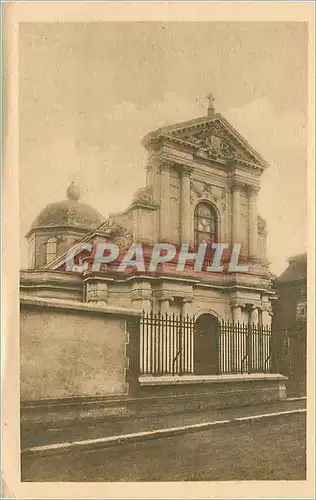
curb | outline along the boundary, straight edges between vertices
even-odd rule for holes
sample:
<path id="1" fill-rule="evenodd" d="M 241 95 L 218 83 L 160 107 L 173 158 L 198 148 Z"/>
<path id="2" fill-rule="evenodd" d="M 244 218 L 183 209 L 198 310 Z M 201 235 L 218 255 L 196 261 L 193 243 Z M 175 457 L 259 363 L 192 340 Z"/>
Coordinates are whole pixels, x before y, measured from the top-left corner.
<path id="1" fill-rule="evenodd" d="M 55 427 L 64 428 L 81 425 L 99 423 L 106 423 L 116 421 L 124 421 L 127 419 L 137 419 L 140 412 L 143 413 L 144 408 L 151 407 L 151 403 L 156 404 L 161 401 L 170 400 L 170 396 L 163 396 L 135 398 L 92 402 L 88 401 L 82 403 L 62 403 L 59 406 L 66 406 L 73 409 L 77 416 L 58 416 L 58 407 L 56 405 L 47 418 L 43 418 L 43 414 L 35 412 L 32 419 L 32 414 L 27 416 L 22 414 L 27 411 L 46 407 L 26 406 L 21 408 L 21 430 L 30 431 Z M 202 397 L 203 402 L 205 396 L 209 396 L 209 393 L 196 393 L 194 398 L 189 398 L 188 394 L 177 395 L 172 397 L 175 402 L 182 404 L 181 408 L 171 410 L 172 414 L 176 415 L 185 412 L 195 413 L 202 411 L 233 410 L 237 406 L 225 406 L 217 408 L 201 407 L 203 408 L 187 407 L 188 401 L 198 403 Z M 291 407 L 291 403 L 299 401 L 305 401 L 307 397 L 292 397 L 284 400 L 265 402 L 253 405 L 244 405 L 245 412 L 250 408 L 270 404 L 272 412 L 275 404 L 282 403 L 285 405 L 282 411 L 286 411 L 287 406 Z M 159 417 L 165 415 L 166 411 L 158 410 L 152 413 L 143 414 L 144 418 Z M 100 409 L 105 411 L 100 415 Z M 264 413 L 270 410 L 268 409 L 263 410 Z"/>
<path id="2" fill-rule="evenodd" d="M 286 398 L 285 402 L 286 401 L 290 401 L 288 402 L 297 401 L 307 400 L 307 396 L 299 396 L 301 397 L 296 397 Z"/>
<path id="3" fill-rule="evenodd" d="M 120 435 L 94 439 L 68 442 L 32 447 L 20 451 L 23 456 L 41 456 L 88 451 L 102 448 L 106 448 L 117 445 L 137 442 L 174 436 L 189 433 L 208 430 L 212 428 L 216 428 L 227 425 L 238 424 L 249 422 L 258 422 L 267 419 L 306 413 L 307 409 L 297 409 L 288 411 L 262 414 L 235 418 L 227 420 L 220 420 L 188 425 L 179 427 L 166 428 Z"/>

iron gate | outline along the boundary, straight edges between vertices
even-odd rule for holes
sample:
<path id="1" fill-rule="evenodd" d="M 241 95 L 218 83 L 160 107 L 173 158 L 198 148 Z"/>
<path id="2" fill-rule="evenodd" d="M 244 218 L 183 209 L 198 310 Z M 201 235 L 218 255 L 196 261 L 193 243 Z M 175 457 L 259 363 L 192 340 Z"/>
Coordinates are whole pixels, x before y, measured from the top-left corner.
<path id="1" fill-rule="evenodd" d="M 307 327 L 305 322 L 298 322 L 293 329 L 273 329 L 273 371 L 284 375 L 288 378 L 287 387 L 287 394 L 293 396 L 306 396 L 306 370 L 307 348 Z"/>
<path id="2" fill-rule="evenodd" d="M 143 313 L 141 320 L 140 345 L 140 373 L 153 375 L 174 374 L 196 374 L 196 358 L 195 351 L 196 327 L 194 318 L 175 314 Z M 241 324 L 223 321 L 218 323 L 216 349 L 216 373 L 220 374 L 249 373 L 266 373 L 272 371 L 271 348 L 271 328 L 267 326 Z"/>

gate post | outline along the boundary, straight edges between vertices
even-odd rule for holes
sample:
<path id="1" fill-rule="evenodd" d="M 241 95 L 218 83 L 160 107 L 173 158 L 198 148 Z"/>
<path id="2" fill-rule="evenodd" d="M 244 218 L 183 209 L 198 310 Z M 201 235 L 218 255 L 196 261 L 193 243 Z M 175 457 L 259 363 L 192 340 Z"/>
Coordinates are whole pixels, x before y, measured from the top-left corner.
<path id="1" fill-rule="evenodd" d="M 247 350 L 248 368 L 248 374 L 251 374 L 252 372 L 252 366 L 253 362 L 252 357 L 252 327 L 249 323 L 248 325 L 247 334 Z"/>
<path id="2" fill-rule="evenodd" d="M 221 334 L 223 322 L 218 321 L 216 327 L 216 357 L 217 361 L 216 374 L 219 375 L 221 374 L 221 355 L 222 357 L 221 348 Z"/>
<path id="3" fill-rule="evenodd" d="M 271 372 L 274 373 L 281 373 L 280 368 L 280 364 L 279 360 L 280 356 L 280 339 L 277 334 L 275 328 L 271 327 L 270 344 L 271 366 Z M 281 336 L 281 331 L 280 334 Z"/>

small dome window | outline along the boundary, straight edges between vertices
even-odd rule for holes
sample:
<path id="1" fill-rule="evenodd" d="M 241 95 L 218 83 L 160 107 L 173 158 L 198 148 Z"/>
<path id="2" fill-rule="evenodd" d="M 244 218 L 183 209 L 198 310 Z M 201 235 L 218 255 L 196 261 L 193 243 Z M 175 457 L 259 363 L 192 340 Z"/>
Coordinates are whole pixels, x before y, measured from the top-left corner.
<path id="1" fill-rule="evenodd" d="M 57 254 L 57 242 L 56 238 L 51 238 L 47 240 L 46 245 L 46 264 L 48 264 L 54 260 L 56 258 Z"/>

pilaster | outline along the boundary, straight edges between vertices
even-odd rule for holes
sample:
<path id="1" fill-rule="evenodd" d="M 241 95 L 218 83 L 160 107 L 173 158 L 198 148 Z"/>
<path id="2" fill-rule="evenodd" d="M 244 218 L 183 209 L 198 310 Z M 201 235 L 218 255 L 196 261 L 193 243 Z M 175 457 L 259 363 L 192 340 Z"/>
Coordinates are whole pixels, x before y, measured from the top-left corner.
<path id="1" fill-rule="evenodd" d="M 181 171 L 181 191 L 180 212 L 181 234 L 181 243 L 190 244 L 192 243 L 192 237 L 191 204 L 190 200 L 191 196 L 191 178 L 192 168 L 182 166 Z"/>
<path id="2" fill-rule="evenodd" d="M 233 322 L 236 323 L 241 323 L 242 321 L 242 310 L 240 306 L 235 306 L 232 308 L 233 318 Z"/>
<path id="3" fill-rule="evenodd" d="M 239 300 L 240 299 L 235 299 L 231 301 L 231 305 L 233 322 L 236 323 L 242 323 L 242 309 L 246 308 L 245 307 L 245 303 L 244 302 Z"/>
<path id="4" fill-rule="evenodd" d="M 266 326 L 271 327 L 273 314 L 272 310 L 272 306 L 270 304 L 268 305 L 263 307 L 262 312 L 262 322 L 263 326 Z"/>
<path id="5" fill-rule="evenodd" d="M 169 219 L 170 209 L 170 166 L 167 162 L 160 165 L 160 218 L 159 216 L 160 224 L 160 241 L 164 241 L 168 242 L 170 238 L 170 223 Z"/>
<path id="6" fill-rule="evenodd" d="M 248 186 L 248 205 L 249 209 L 248 213 L 249 221 L 249 257 L 252 259 L 258 259 L 258 219 L 257 198 L 259 190 L 259 187 L 255 186 Z"/>
<path id="7" fill-rule="evenodd" d="M 160 312 L 163 316 L 164 315 L 169 313 L 169 308 L 170 302 L 168 298 L 161 298 L 160 301 Z"/>
<path id="8" fill-rule="evenodd" d="M 182 315 L 185 316 L 191 316 L 192 302 L 193 300 L 189 298 L 183 298 L 182 303 Z"/>
<path id="9" fill-rule="evenodd" d="M 143 311 L 147 314 L 150 314 L 152 310 L 152 293 L 151 286 L 150 282 L 136 282 L 133 287 L 131 294 L 132 302 L 136 305 L 137 309 Z"/>
<path id="10" fill-rule="evenodd" d="M 243 183 L 239 181 L 234 181 L 232 185 L 232 243 L 241 243 L 241 191 L 243 187 Z"/>

